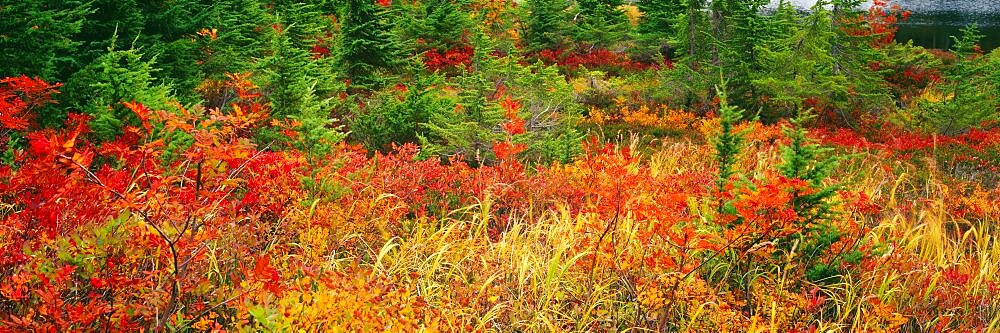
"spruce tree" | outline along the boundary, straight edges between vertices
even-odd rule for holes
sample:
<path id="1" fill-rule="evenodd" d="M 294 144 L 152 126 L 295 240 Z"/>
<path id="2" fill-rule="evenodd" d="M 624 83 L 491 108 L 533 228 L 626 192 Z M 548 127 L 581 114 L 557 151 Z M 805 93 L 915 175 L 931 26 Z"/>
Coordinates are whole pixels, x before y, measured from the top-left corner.
<path id="1" fill-rule="evenodd" d="M 800 223 L 805 227 L 828 218 L 833 207 L 830 202 L 840 187 L 824 185 L 824 181 L 828 179 L 839 163 L 839 159 L 831 155 L 832 148 L 823 148 L 808 138 L 804 125 L 815 117 L 807 110 L 799 112 L 798 116 L 791 120 L 792 126 L 783 129 L 785 136 L 790 140 L 788 144 L 781 147 L 782 162 L 778 167 L 780 174 L 788 179 L 798 179 L 806 181 L 810 188 L 808 191 L 793 193 L 792 204 L 800 219 Z"/>
<path id="2" fill-rule="evenodd" d="M 962 29 L 960 36 L 952 36 L 953 44 L 951 50 L 956 56 L 956 63 L 946 71 L 946 83 L 943 88 L 943 94 L 950 97 L 935 105 L 928 105 L 932 109 L 931 120 L 935 123 L 937 132 L 949 135 L 958 134 L 978 125 L 985 121 L 995 121 L 1000 120 L 997 110 L 996 96 L 1000 95 L 1000 88 L 995 81 L 989 80 L 989 64 L 978 49 L 978 43 L 983 37 L 975 23 Z"/>
<path id="3" fill-rule="evenodd" d="M 243 73 L 254 69 L 253 59 L 261 56 L 267 42 L 267 31 L 275 22 L 269 17 L 262 4 L 257 0 L 225 0 L 216 2 L 211 8 L 210 14 L 201 30 L 200 47 L 203 51 L 203 57 L 200 61 L 202 71 L 206 79 L 218 81 L 226 80 L 226 73 Z M 222 105 L 208 105 L 212 107 L 219 107 Z"/>
<path id="4" fill-rule="evenodd" d="M 69 109 L 82 111 L 92 116 L 91 127 L 97 139 L 102 141 L 111 140 L 121 133 L 122 127 L 126 125 L 138 125 L 138 120 L 134 113 L 123 106 L 122 102 L 136 101 L 156 110 L 168 110 L 171 99 L 170 87 L 155 82 L 155 59 L 145 60 L 138 49 L 119 50 L 109 49 L 106 53 L 69 78 L 60 97 L 61 103 Z M 50 113 L 47 117 L 60 116 Z"/>
<path id="5" fill-rule="evenodd" d="M 871 46 L 874 39 L 879 38 L 878 35 L 853 35 L 848 32 L 866 29 L 867 23 L 863 20 L 858 20 L 865 13 L 861 8 L 862 0 L 819 0 L 816 5 L 830 6 L 832 15 L 830 22 L 836 35 L 832 40 L 830 55 L 836 60 L 833 67 L 833 75 L 843 75 L 847 80 L 849 89 L 852 93 L 845 96 L 843 100 L 836 101 L 844 119 L 850 119 L 842 110 L 849 109 L 857 110 L 862 109 L 875 110 L 889 106 L 894 103 L 884 79 L 884 73 L 872 70 L 869 64 L 884 61 L 885 54 Z M 857 125 L 849 123 L 852 127 Z"/>
<path id="6" fill-rule="evenodd" d="M 392 26 L 389 20 L 388 8 L 381 6 L 370 0 L 347 0 L 341 20 L 343 33 L 342 37 L 341 58 L 346 75 L 354 85 L 362 87 L 375 87 L 385 82 L 385 73 L 397 68 L 401 63 L 401 53 L 398 45 L 391 34 Z"/>
<path id="7" fill-rule="evenodd" d="M 398 21 L 399 39 L 406 42 L 421 40 L 422 45 L 417 45 L 419 52 L 434 49 L 442 50 L 451 48 L 460 44 L 464 43 L 465 32 L 470 29 L 472 22 L 468 14 L 456 0 L 432 0 L 400 4 L 401 10 L 408 19 Z"/>
<path id="8" fill-rule="evenodd" d="M 62 81 L 71 73 L 71 69 L 81 66 L 76 56 L 80 46 L 75 37 L 81 30 L 87 15 L 93 12 L 88 1 L 51 1 L 34 0 L 30 1 L 6 1 L 0 8 L 0 65 L 0 78 L 21 75 L 36 76 L 48 81 Z"/>
<path id="9" fill-rule="evenodd" d="M 566 13 L 567 5 L 565 1 L 561 0 L 527 0 L 526 4 L 530 13 L 527 18 L 527 40 L 529 45 L 529 49 L 536 51 L 544 49 L 560 49 L 565 42 L 566 38 L 567 20 Z"/>
<path id="10" fill-rule="evenodd" d="M 836 59 L 832 57 L 833 41 L 837 35 L 831 24 L 832 13 L 820 4 L 812 8 L 810 14 L 803 19 L 801 23 L 790 28 L 791 34 L 772 44 L 758 47 L 761 67 L 752 82 L 754 88 L 760 94 L 769 97 L 763 112 L 766 118 L 774 119 L 792 116 L 799 110 L 805 107 L 803 104 L 806 99 L 817 98 L 828 103 L 846 99 L 847 89 L 847 78 L 835 72 Z"/>
<path id="11" fill-rule="evenodd" d="M 574 20 L 576 24 L 576 40 L 594 47 L 607 48 L 624 40 L 629 34 L 631 27 L 624 13 L 619 8 L 622 4 L 622 0 L 577 0 L 578 12 Z"/>
<path id="12" fill-rule="evenodd" d="M 673 45 L 669 42 L 675 37 L 676 33 L 675 28 L 685 9 L 684 4 L 684 0 L 645 0 L 636 2 L 636 5 L 642 14 L 637 31 L 640 37 L 640 40 L 645 47 L 653 49 L 653 53 L 657 53 L 665 57 L 671 56 L 666 50 Z"/>
<path id="13" fill-rule="evenodd" d="M 474 163 L 490 163 L 493 159 L 492 144 L 504 136 L 499 131 L 499 125 L 504 121 L 504 116 L 498 104 L 493 99 L 497 88 L 503 81 L 506 66 L 513 66 L 514 60 L 509 56 L 498 60 L 489 54 L 493 42 L 481 29 L 473 32 L 472 43 L 475 51 L 470 69 L 458 77 L 457 85 L 461 88 L 458 98 L 458 104 L 454 110 L 444 110 L 431 114 L 428 122 L 424 125 L 427 134 L 419 136 L 422 148 L 421 154 L 426 157 L 435 156 L 448 156 L 463 155 L 467 161 Z"/>
<path id="14" fill-rule="evenodd" d="M 145 14 L 136 0 L 92 0 L 91 5 L 93 12 L 88 14 L 79 34 L 74 38 L 82 43 L 81 48 L 77 56 L 81 62 L 81 66 L 88 64 L 95 59 L 106 53 L 109 46 L 115 39 L 130 42 L 141 38 L 146 24 Z M 148 41 L 152 44 L 159 41 L 142 38 L 144 42 Z M 159 27 L 151 27 L 155 29 Z"/>
<path id="15" fill-rule="evenodd" d="M 742 120 L 743 116 L 742 112 L 739 108 L 729 104 L 725 88 L 725 84 L 723 79 L 723 84 L 716 88 L 720 103 L 719 116 L 719 128 L 718 135 L 711 139 L 711 143 L 715 149 L 715 155 L 718 171 L 715 183 L 716 187 L 715 190 L 720 194 L 725 192 L 730 183 L 730 178 L 736 174 L 735 166 L 745 140 L 745 133 L 736 130 L 735 126 Z M 719 196 L 717 206 L 717 213 L 723 213 L 726 208 L 726 202 Z"/>

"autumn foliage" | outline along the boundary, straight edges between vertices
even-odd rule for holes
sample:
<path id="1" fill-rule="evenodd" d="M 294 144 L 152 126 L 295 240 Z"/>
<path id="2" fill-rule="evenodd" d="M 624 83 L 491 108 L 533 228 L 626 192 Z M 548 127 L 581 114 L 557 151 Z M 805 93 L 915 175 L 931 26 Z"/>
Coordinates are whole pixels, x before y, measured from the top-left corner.
<path id="1" fill-rule="evenodd" d="M 911 14 L 892 2 L 877 0 L 865 10 L 846 10 L 846 0 L 802 14 L 784 6 L 768 13 L 751 2 L 722 0 L 703 8 L 698 2 L 536 1 L 429 1 L 269 2 L 223 0 L 210 7 L 178 0 L 177 14 L 149 4 L 3 5 L 0 12 L 31 13 L 41 24 L 15 31 L 0 21 L 0 57 L 10 60 L 4 48 L 46 34 L 35 58 L 51 62 L 19 62 L 0 85 L 0 332 L 245 332 L 534 332 L 538 331 L 779 332 L 987 332 L 1000 330 L 1000 247 L 998 243 L 1000 147 L 994 69 L 1000 69 L 1000 53 L 984 54 L 971 27 L 952 52 L 895 43 L 898 24 Z M 139 27 L 167 24 L 161 35 L 132 35 L 125 20 Z M 102 31 L 121 26 L 122 39 L 101 40 Z M 138 47 L 121 51 L 125 36 Z"/>

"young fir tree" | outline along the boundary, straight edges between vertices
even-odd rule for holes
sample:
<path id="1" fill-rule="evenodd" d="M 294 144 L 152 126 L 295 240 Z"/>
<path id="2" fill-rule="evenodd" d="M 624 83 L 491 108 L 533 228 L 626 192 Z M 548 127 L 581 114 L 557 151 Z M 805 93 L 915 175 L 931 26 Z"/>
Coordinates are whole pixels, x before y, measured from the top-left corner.
<path id="1" fill-rule="evenodd" d="M 419 141 L 419 137 L 428 135 L 427 125 L 431 120 L 431 115 L 438 114 L 446 114 L 455 110 L 455 101 L 447 97 L 437 86 L 442 83 L 442 77 L 435 73 L 425 75 L 421 74 L 416 76 L 411 83 L 403 92 L 396 90 L 381 91 L 369 98 L 366 105 L 362 108 L 355 110 L 355 114 L 350 123 L 351 137 L 364 144 L 369 151 L 390 151 L 393 144 L 401 144 Z"/>
<path id="2" fill-rule="evenodd" d="M 683 15 L 685 8 L 684 0 L 643 0 L 635 3 L 638 8 L 642 13 L 637 30 L 639 35 L 639 39 L 645 48 L 652 49 L 654 53 L 666 57 L 672 56 L 669 51 L 672 46 L 671 39 L 675 38 L 676 32 L 675 28 L 677 22 Z"/>
<path id="3" fill-rule="evenodd" d="M 684 0 L 682 14 L 677 17 L 674 28 L 675 36 L 671 43 L 676 49 L 677 60 L 673 69 L 668 69 L 660 72 L 664 77 L 665 89 L 678 99 L 680 105 L 686 108 L 701 106 L 696 112 L 707 112 L 705 107 L 712 98 L 717 76 L 709 72 L 706 68 L 711 68 L 712 64 L 711 49 L 711 42 L 714 38 L 711 27 L 705 0 Z"/>
<path id="4" fill-rule="evenodd" d="M 332 73 L 324 72 L 327 67 L 319 65 L 313 58 L 309 51 L 296 47 L 291 37 L 293 31 L 298 28 L 295 24 L 285 26 L 280 25 L 270 31 L 269 44 L 265 49 L 266 56 L 260 59 L 257 64 L 258 72 L 262 74 L 260 86 L 270 101 L 272 109 L 272 115 L 277 118 L 282 118 L 297 114 L 309 94 L 315 89 L 315 82 L 332 77 Z"/>
<path id="5" fill-rule="evenodd" d="M 957 59 L 953 66 L 946 72 L 945 83 L 942 88 L 943 94 L 951 98 L 943 98 L 941 102 L 925 106 L 932 109 L 930 117 L 938 132 L 947 135 L 952 135 L 963 132 L 985 121 L 993 121 L 1000 120 L 997 110 L 996 96 L 1000 96 L 1000 89 L 995 82 L 989 79 L 988 63 L 981 53 L 978 44 L 982 37 L 976 24 L 972 24 L 961 30 L 961 36 L 952 36 L 953 43 L 952 50 Z"/>
<path id="6" fill-rule="evenodd" d="M 275 22 L 269 17 L 262 4 L 257 0 L 226 0 L 217 2 L 211 6 L 204 26 L 199 28 L 200 42 L 199 46 L 203 53 L 199 61 L 204 78 L 214 82 L 225 82 L 227 73 L 242 73 L 251 71 L 254 67 L 253 59 L 260 57 L 267 43 L 267 31 Z M 210 98 L 207 102 L 207 107 L 222 107 L 225 100 Z M 203 92 L 203 94 L 212 95 L 213 92 Z M 208 85 L 217 89 L 219 85 Z"/>
<path id="7" fill-rule="evenodd" d="M 808 226 L 822 221 L 829 218 L 833 207 L 830 201 L 840 188 L 836 186 L 827 185 L 823 184 L 830 176 L 839 163 L 839 159 L 831 155 L 832 148 L 823 148 L 808 138 L 804 125 L 815 117 L 808 111 L 801 111 L 797 117 L 791 120 L 793 127 L 783 129 L 785 136 L 790 139 L 789 143 L 781 148 L 782 163 L 778 167 L 780 174 L 787 178 L 805 180 L 810 187 L 808 191 L 793 193 L 793 208 L 799 216 L 801 225 Z"/>
<path id="8" fill-rule="evenodd" d="M 143 50 L 146 58 L 156 57 L 158 70 L 157 80 L 174 88 L 175 98 L 185 104 L 196 104 L 200 99 L 195 88 L 202 83 L 203 75 L 202 68 L 199 64 L 202 52 L 199 48 L 199 41 L 192 39 L 200 29 L 213 27 L 207 21 L 212 15 L 208 5 L 198 0 L 177 0 L 168 2 L 160 1 L 138 1 L 139 8 L 144 14 L 144 20 L 146 27 L 142 30 L 139 41 L 143 46 Z"/>
<path id="9" fill-rule="evenodd" d="M 758 50 L 762 64 L 761 69 L 752 81 L 754 88 L 761 94 L 768 97 L 763 113 L 767 118 L 774 119 L 787 117 L 804 108 L 803 102 L 811 97 L 830 102 L 846 99 L 847 90 L 846 78 L 841 74 L 835 73 L 836 60 L 832 55 L 832 41 L 837 36 L 831 24 L 832 16 L 830 11 L 824 7 L 822 1 L 813 7 L 810 14 L 803 19 L 801 23 L 790 28 L 790 35 L 771 45 L 759 47 Z"/>
<path id="10" fill-rule="evenodd" d="M 568 6 L 566 2 L 562 0 L 528 0 L 526 2 L 529 12 L 527 19 L 527 31 L 526 38 L 530 50 L 535 51 L 546 49 L 559 49 L 565 44 L 567 37 L 567 18 L 566 10 Z"/>
<path id="11" fill-rule="evenodd" d="M 622 4 L 622 0 L 577 0 L 578 13 L 574 19 L 576 26 L 576 41 L 587 44 L 593 47 L 607 48 L 626 39 L 632 27 L 623 11 L 619 8 Z"/>
<path id="12" fill-rule="evenodd" d="M 885 107 L 894 103 L 882 72 L 872 70 L 870 64 L 884 61 L 885 54 L 872 46 L 873 41 L 881 36 L 875 35 L 862 35 L 849 33 L 867 28 L 867 23 L 859 18 L 863 17 L 864 13 L 862 9 L 863 0 L 821 0 L 816 4 L 831 7 L 832 16 L 830 22 L 836 35 L 831 42 L 831 56 L 836 60 L 833 67 L 833 75 L 841 75 L 847 79 L 849 94 L 842 100 L 832 101 L 838 106 L 844 119 L 850 119 L 842 110 L 849 109 L 857 110 L 864 109 L 872 110 Z"/>
<path id="13" fill-rule="evenodd" d="M 422 45 L 417 45 L 417 52 L 422 52 L 430 49 L 445 50 L 464 43 L 465 31 L 469 29 L 472 23 L 468 14 L 456 0 L 431 0 L 427 1 L 400 4 L 401 10 L 409 19 L 400 21 L 398 25 L 399 33 L 399 40 L 410 42 L 418 40 L 422 40 Z"/>
<path id="14" fill-rule="evenodd" d="M 727 77 L 729 97 L 731 102 L 745 109 L 757 110 L 758 95 L 751 83 L 751 76 L 761 70 L 757 48 L 773 44 L 783 32 L 769 29 L 773 16 L 765 16 L 762 12 L 764 6 L 768 4 L 768 0 L 722 0 L 713 2 L 713 20 L 716 31 L 713 46 L 714 54 L 713 59 L 714 71 L 721 70 Z"/>
<path id="15" fill-rule="evenodd" d="M 803 180 L 808 185 L 807 189 L 795 190 L 792 194 L 792 208 L 798 216 L 797 224 L 803 231 L 779 243 L 788 250 L 796 243 L 801 254 L 797 259 L 806 268 L 808 280 L 818 282 L 828 282 L 839 274 L 838 267 L 842 265 L 817 262 L 816 258 L 841 238 L 841 231 L 832 223 L 835 195 L 842 187 L 836 184 L 826 184 L 834 170 L 839 165 L 840 159 L 832 154 L 832 148 L 821 147 L 808 138 L 804 125 L 815 117 L 808 111 L 799 111 L 799 116 L 791 120 L 793 126 L 783 129 L 785 136 L 790 139 L 789 143 L 781 148 L 782 163 L 778 167 L 779 173 L 786 178 Z M 839 260 L 850 261 L 851 254 L 847 254 Z"/>
<path id="16" fill-rule="evenodd" d="M 372 88 L 385 83 L 388 72 L 399 67 L 402 62 L 402 56 L 399 45 L 391 35 L 392 27 L 390 20 L 389 9 L 370 0 L 346 0 L 341 20 L 342 28 L 340 55 L 344 70 L 347 76 L 355 86 Z"/>
<path id="17" fill-rule="evenodd" d="M 422 148 L 421 155 L 426 156 L 449 156 L 462 155 L 468 161 L 474 163 L 490 163 L 493 159 L 492 144 L 500 140 L 503 136 L 498 127 L 504 121 L 504 114 L 494 99 L 499 96 L 494 96 L 498 88 L 502 84 L 506 66 L 516 66 L 516 62 L 509 56 L 498 60 L 489 54 L 493 41 L 480 29 L 473 33 L 471 42 L 475 51 L 470 69 L 459 76 L 457 85 L 461 88 L 456 109 L 433 113 L 425 127 L 428 134 L 419 136 Z"/>
<path id="18" fill-rule="evenodd" d="M 717 193 L 721 195 L 726 192 L 732 178 L 736 173 L 735 166 L 745 140 L 745 132 L 737 131 L 734 127 L 743 119 L 743 113 L 739 108 L 729 104 L 723 79 L 723 84 L 716 88 L 718 97 L 720 102 L 718 135 L 712 138 L 711 142 L 716 151 L 715 155 L 718 171 L 715 183 Z M 728 210 L 725 200 L 720 196 L 717 203 L 717 213 L 722 213 Z"/>
<path id="19" fill-rule="evenodd" d="M 75 39 L 82 43 L 80 50 L 77 55 L 81 62 L 81 67 L 89 63 L 107 52 L 109 46 L 115 39 L 126 41 L 138 40 L 151 44 L 157 41 L 144 38 L 143 31 L 146 26 L 145 14 L 136 0 L 95 0 L 90 3 L 94 11 L 89 14 Z"/>
<path id="20" fill-rule="evenodd" d="M 70 77 L 60 97 L 61 104 L 65 105 L 67 109 L 82 111 L 92 116 L 91 127 L 97 140 L 102 141 L 112 140 L 121 133 L 122 127 L 126 125 L 139 125 L 137 116 L 120 103 L 134 101 L 144 104 L 153 110 L 165 110 L 169 108 L 169 103 L 172 99 L 170 87 L 155 83 L 155 59 L 145 60 L 137 49 L 119 50 L 109 49 L 109 51 Z"/>
<path id="21" fill-rule="evenodd" d="M 76 56 L 80 45 L 75 36 L 80 32 L 87 15 L 93 12 L 88 1 L 59 1 L 25 0 L 23 1 L 5 1 L 0 7 L 0 65 L 0 77 L 24 75 L 41 78 L 52 82 L 64 80 L 71 74 L 71 69 L 82 67 Z"/>

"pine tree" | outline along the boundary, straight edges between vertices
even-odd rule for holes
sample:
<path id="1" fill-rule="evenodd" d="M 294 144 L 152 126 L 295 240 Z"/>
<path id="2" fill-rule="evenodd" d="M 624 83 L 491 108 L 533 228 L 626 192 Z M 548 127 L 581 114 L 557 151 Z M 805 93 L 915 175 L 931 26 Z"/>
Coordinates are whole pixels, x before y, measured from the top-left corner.
<path id="1" fill-rule="evenodd" d="M 844 109 L 867 109 L 871 110 L 891 106 L 894 102 L 885 82 L 883 72 L 873 71 L 869 65 L 874 62 L 883 62 L 885 55 L 871 46 L 874 39 L 880 37 L 876 35 L 853 35 L 849 32 L 866 29 L 867 23 L 860 19 L 864 12 L 860 9 L 864 0 L 819 0 L 816 5 L 832 6 L 831 24 L 836 35 L 831 44 L 831 55 L 835 60 L 833 71 L 833 75 L 841 75 L 847 79 L 849 94 L 842 100 L 836 101 L 844 119 L 850 119 L 847 115 L 842 113 Z"/>
<path id="2" fill-rule="evenodd" d="M 139 41 L 147 58 L 156 57 L 159 71 L 157 79 L 162 83 L 173 87 L 176 99 L 185 104 L 194 104 L 200 100 L 195 88 L 202 83 L 204 74 L 199 64 L 203 50 L 199 50 L 199 41 L 191 39 L 200 29 L 213 27 L 208 21 L 212 12 L 209 6 L 198 0 L 175 0 L 170 2 L 160 1 L 138 1 L 137 3 L 144 14 L 146 28 L 142 30 Z"/>
<path id="3" fill-rule="evenodd" d="M 836 193 L 843 188 L 837 184 L 826 184 L 834 170 L 839 165 L 840 159 L 831 153 L 833 149 L 821 147 L 808 138 L 804 125 L 815 117 L 807 110 L 799 111 L 799 116 L 791 120 L 793 126 L 783 128 L 785 136 L 790 140 L 788 144 L 781 147 L 782 162 L 778 167 L 778 171 L 784 178 L 804 180 L 808 188 L 793 190 L 791 199 L 792 207 L 798 217 L 797 224 L 801 231 L 778 243 L 788 250 L 796 244 L 802 254 L 797 260 L 806 268 L 808 280 L 818 282 L 827 282 L 838 275 L 839 263 L 833 265 L 815 260 L 818 256 L 839 240 L 843 233 L 831 222 L 833 218 Z M 847 260 L 842 257 L 837 260 Z"/>
<path id="4" fill-rule="evenodd" d="M 442 83 L 443 78 L 435 73 L 427 75 L 417 75 L 403 93 L 397 90 L 382 91 L 369 98 L 364 108 L 355 111 L 355 115 L 350 122 L 351 134 L 354 139 L 361 142 L 371 151 L 390 151 L 393 144 L 415 143 L 419 141 L 419 137 L 428 135 L 427 125 L 433 114 L 445 114 L 454 112 L 456 104 L 454 100 L 448 97 L 436 86 Z"/>
<path id="5" fill-rule="evenodd" d="M 304 102 L 311 99 L 329 97 L 337 85 L 335 75 L 332 69 L 331 59 L 313 54 L 312 49 L 328 29 L 327 22 L 318 7 L 298 2 L 278 1 L 270 6 L 272 22 L 277 22 L 268 29 L 267 44 L 263 51 L 264 56 L 256 62 L 256 71 L 262 74 L 259 78 L 262 89 L 270 100 L 273 117 L 280 118 L 298 115 L 305 106 Z M 319 94 L 310 98 L 309 94 Z"/>
<path id="6" fill-rule="evenodd" d="M 397 68 L 401 63 L 401 56 L 400 47 L 391 34 L 392 26 L 389 20 L 388 8 L 383 7 L 370 0 L 347 0 L 341 20 L 343 33 L 341 52 L 340 56 L 346 73 L 353 85 L 364 87 L 372 87 L 380 85 L 385 82 L 385 73 Z"/>
<path id="7" fill-rule="evenodd" d="M 82 66 L 88 64 L 105 53 L 113 40 L 132 41 L 140 39 L 146 24 L 145 14 L 136 0 L 92 0 L 91 5 L 93 12 L 87 16 L 79 34 L 74 38 L 82 44 L 77 56 Z M 152 44 L 159 41 L 142 38 Z"/>
<path id="8" fill-rule="evenodd" d="M 224 81 L 226 73 L 243 73 L 254 69 L 253 59 L 261 56 L 267 43 L 267 31 L 275 22 L 268 15 L 261 3 L 257 0 L 226 0 L 217 2 L 213 5 L 204 26 L 200 28 L 200 46 L 204 53 L 200 66 L 205 78 L 218 82 Z M 216 101 L 209 101 L 209 107 L 220 107 Z"/>
<path id="9" fill-rule="evenodd" d="M 763 7 L 768 4 L 769 0 L 722 0 L 713 2 L 712 8 L 713 28 L 712 58 L 713 71 L 723 71 L 729 84 L 730 102 L 749 110 L 759 110 L 759 94 L 751 83 L 754 74 L 762 70 L 761 61 L 758 49 L 773 45 L 787 35 L 787 24 L 776 20 L 785 19 L 785 15 L 764 15 Z"/>
<path id="10" fill-rule="evenodd" d="M 418 45 L 418 53 L 430 49 L 445 50 L 464 43 L 465 31 L 469 29 L 472 23 L 467 12 L 463 10 L 462 6 L 454 0 L 432 0 L 401 4 L 402 10 L 409 19 L 398 22 L 399 39 L 403 41 L 412 41 L 421 40 L 422 45 Z"/>
<path id="11" fill-rule="evenodd" d="M 11 77 L 23 74 L 32 77 L 36 76 L 48 81 L 62 81 L 71 73 L 71 69 L 81 67 L 76 57 L 80 44 L 75 38 L 83 26 L 86 16 L 93 12 L 88 1 L 6 1 L 0 8 L 0 65 L 0 77 Z"/>
<path id="12" fill-rule="evenodd" d="M 798 215 L 803 226 L 808 226 L 829 218 L 833 207 L 830 201 L 840 188 L 836 186 L 825 185 L 824 181 L 828 179 L 839 163 L 839 159 L 831 154 L 833 148 L 823 148 L 808 138 L 804 125 L 815 117 L 808 110 L 800 111 L 798 116 L 790 121 L 794 127 L 784 129 L 784 134 L 791 142 L 781 148 L 782 163 L 778 167 L 780 174 L 788 179 L 798 179 L 806 181 L 810 187 L 809 191 L 793 193 L 793 208 Z"/>

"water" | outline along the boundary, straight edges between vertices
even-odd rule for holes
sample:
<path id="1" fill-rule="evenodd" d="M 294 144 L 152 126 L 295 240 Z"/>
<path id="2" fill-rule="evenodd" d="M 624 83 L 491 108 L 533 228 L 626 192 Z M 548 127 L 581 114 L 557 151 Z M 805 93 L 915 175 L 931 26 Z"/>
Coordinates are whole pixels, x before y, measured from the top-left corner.
<path id="1" fill-rule="evenodd" d="M 948 49 L 952 43 L 950 36 L 958 36 L 962 28 L 971 23 L 977 23 L 981 32 L 984 36 L 980 43 L 983 49 L 987 51 L 1000 47 L 1000 0 L 895 0 L 903 8 L 912 12 L 909 20 L 900 24 L 896 37 L 897 41 L 904 43 L 911 40 L 914 44 L 929 48 Z M 805 10 L 815 4 L 815 0 L 788 0 L 793 4 Z"/>

